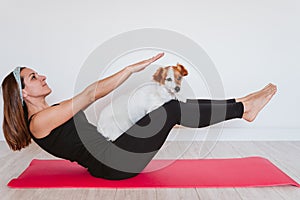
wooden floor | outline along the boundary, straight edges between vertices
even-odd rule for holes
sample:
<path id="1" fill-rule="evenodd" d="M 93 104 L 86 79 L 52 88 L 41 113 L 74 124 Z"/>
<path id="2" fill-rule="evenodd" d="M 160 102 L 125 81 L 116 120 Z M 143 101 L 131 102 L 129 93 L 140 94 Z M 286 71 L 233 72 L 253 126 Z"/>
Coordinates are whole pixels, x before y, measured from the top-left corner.
<path id="1" fill-rule="evenodd" d="M 56 159 L 43 151 L 34 144 L 20 152 L 13 152 L 9 150 L 4 142 L 0 142 L 0 158 L 1 162 L 0 171 L 0 199 L 11 199 L 15 200 L 22 199 L 52 199 L 65 199 L 119 199 L 121 200 L 128 199 L 132 200 L 137 199 L 149 200 L 158 199 L 170 199 L 174 200 L 179 199 L 220 199 L 224 200 L 247 199 L 261 200 L 262 199 L 275 200 L 279 199 L 292 200 L 300 199 L 300 189 L 292 186 L 276 187 L 250 188 L 193 188 L 185 189 L 181 188 L 165 189 L 156 188 L 150 189 L 9 189 L 6 185 L 11 179 L 17 177 L 28 165 L 33 158 L 39 158 Z M 254 156 L 262 156 L 267 158 L 296 181 L 300 183 L 300 142 L 258 142 L 167 142 L 155 158 L 168 158 L 172 159 L 189 158 L 224 158 Z"/>

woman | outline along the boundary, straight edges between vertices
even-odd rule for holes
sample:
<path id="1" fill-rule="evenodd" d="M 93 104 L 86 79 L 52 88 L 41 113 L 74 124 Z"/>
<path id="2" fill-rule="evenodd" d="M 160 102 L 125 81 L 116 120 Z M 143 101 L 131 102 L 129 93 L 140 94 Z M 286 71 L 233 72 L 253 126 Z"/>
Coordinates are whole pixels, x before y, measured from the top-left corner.
<path id="1" fill-rule="evenodd" d="M 236 118 L 242 118 L 249 122 L 254 120 L 261 109 L 266 105 L 277 90 L 275 85 L 270 84 L 261 90 L 241 98 L 224 100 L 189 100 L 185 103 L 175 100 L 170 101 L 145 116 L 113 142 L 107 140 L 97 132 L 97 128 L 88 122 L 82 110 L 97 100 L 108 94 L 120 85 L 134 73 L 141 71 L 165 54 L 161 53 L 152 58 L 130 65 L 109 77 L 91 84 L 80 93 L 72 98 L 51 106 L 48 105 L 45 99 L 51 92 L 46 82 L 46 77 L 38 74 L 30 68 L 17 68 L 5 78 L 2 84 L 4 103 L 4 112 L 3 129 L 6 141 L 12 150 L 20 150 L 30 144 L 32 139 L 43 149 L 55 156 L 76 162 L 88 169 L 91 175 L 107 179 L 116 180 L 130 178 L 140 173 L 151 160 L 163 144 L 173 126 L 177 124 L 184 126 L 198 128 L 208 126 L 223 121 Z"/>

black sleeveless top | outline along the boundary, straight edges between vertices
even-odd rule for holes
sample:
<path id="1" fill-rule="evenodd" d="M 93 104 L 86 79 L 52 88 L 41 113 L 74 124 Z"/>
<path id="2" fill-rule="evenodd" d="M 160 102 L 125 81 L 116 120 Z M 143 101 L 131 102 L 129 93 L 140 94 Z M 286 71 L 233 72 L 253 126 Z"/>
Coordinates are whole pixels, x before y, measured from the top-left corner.
<path id="1" fill-rule="evenodd" d="M 88 121 L 83 111 L 80 111 L 69 120 L 58 127 L 52 130 L 46 137 L 40 138 L 36 138 L 30 133 L 33 140 L 43 149 L 47 152 L 57 157 L 69 160 L 73 162 L 75 161 L 82 166 L 86 168 L 91 172 L 96 170 L 98 171 L 102 167 L 102 163 L 97 160 L 88 150 L 86 147 L 87 145 L 96 146 L 98 151 L 101 152 L 105 151 L 109 147 L 110 143 L 106 138 L 98 132 L 96 127 L 90 123 Z M 84 139 L 89 143 L 83 143 L 78 131 L 88 137 L 88 140 Z M 28 128 L 32 117 L 32 115 L 28 122 Z M 74 118 L 76 119 L 76 124 L 74 119 Z"/>

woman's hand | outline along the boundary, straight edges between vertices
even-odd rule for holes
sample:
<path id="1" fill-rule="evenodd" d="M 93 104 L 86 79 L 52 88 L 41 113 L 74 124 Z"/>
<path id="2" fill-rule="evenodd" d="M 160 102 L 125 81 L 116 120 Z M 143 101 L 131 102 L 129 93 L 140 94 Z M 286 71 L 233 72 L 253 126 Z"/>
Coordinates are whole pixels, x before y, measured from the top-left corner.
<path id="1" fill-rule="evenodd" d="M 159 59 L 163 56 L 164 56 L 164 53 L 160 53 L 156 55 L 149 59 L 141 61 L 137 63 L 130 65 L 127 67 L 130 71 L 132 73 L 138 72 L 144 69 L 152 63 Z"/>

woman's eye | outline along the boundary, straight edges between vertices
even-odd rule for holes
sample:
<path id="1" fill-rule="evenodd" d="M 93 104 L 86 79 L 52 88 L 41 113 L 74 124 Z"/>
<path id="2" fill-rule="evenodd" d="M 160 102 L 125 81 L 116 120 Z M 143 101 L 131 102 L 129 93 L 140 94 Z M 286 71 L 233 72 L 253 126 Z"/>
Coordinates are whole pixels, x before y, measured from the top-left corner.
<path id="1" fill-rule="evenodd" d="M 34 80 L 32 79 L 36 79 L 36 76 L 33 75 L 31 79 Z"/>

